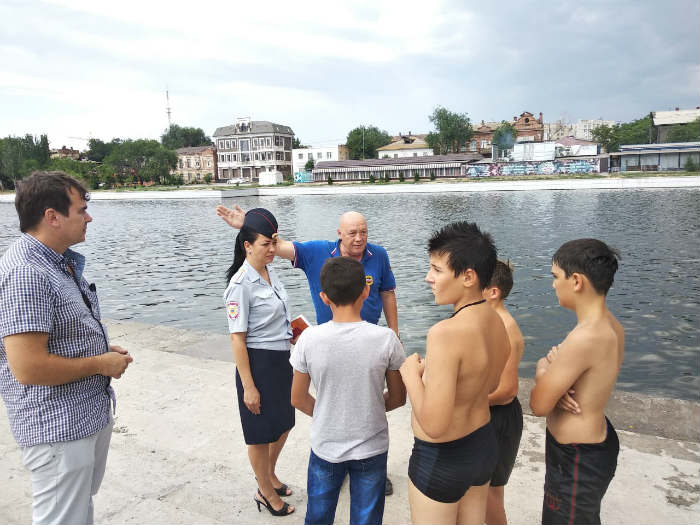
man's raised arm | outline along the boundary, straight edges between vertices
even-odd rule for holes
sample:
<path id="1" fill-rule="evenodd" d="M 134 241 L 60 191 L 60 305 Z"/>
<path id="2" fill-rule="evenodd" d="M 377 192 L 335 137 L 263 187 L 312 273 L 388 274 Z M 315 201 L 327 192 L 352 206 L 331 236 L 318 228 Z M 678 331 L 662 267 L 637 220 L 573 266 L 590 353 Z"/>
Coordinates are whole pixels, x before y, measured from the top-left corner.
<path id="1" fill-rule="evenodd" d="M 230 226 L 236 229 L 240 229 L 244 223 L 245 213 L 237 204 L 234 204 L 233 209 L 228 208 L 222 205 L 218 205 L 216 208 L 216 214 Z M 293 261 L 295 257 L 295 251 L 293 243 L 290 241 L 285 240 L 278 236 L 277 239 L 277 256 Z"/>

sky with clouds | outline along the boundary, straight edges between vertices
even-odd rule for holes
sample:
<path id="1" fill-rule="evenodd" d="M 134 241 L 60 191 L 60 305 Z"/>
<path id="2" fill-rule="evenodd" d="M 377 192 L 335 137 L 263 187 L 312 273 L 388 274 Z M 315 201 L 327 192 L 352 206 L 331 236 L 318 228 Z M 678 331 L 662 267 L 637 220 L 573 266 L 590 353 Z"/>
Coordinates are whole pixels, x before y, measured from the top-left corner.
<path id="1" fill-rule="evenodd" d="M 482 2 L 440 0 L 366 1 L 324 1 L 190 2 L 67 0 L 3 0 L 0 4 L 0 136 L 48 133 L 52 146 L 86 147 L 85 138 L 158 138 L 167 126 L 165 90 L 169 89 L 173 123 L 203 128 L 207 134 L 244 116 L 289 125 L 305 144 L 328 145 L 344 142 L 349 130 L 360 124 L 375 125 L 391 133 L 431 131 L 428 116 L 437 104 L 467 115 L 474 121 L 511 119 L 522 112 L 543 113 L 545 121 L 597 118 L 625 121 L 659 110 L 700 106 L 700 3 L 696 0 L 577 1 L 531 0 Z"/>

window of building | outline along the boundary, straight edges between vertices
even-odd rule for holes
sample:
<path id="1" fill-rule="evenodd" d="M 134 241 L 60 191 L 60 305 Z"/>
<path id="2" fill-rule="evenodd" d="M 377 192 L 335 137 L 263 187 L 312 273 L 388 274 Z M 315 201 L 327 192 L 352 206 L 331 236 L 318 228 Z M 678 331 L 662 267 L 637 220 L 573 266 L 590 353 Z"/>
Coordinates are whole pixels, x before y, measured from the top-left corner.
<path id="1" fill-rule="evenodd" d="M 415 157 L 419 156 L 418 155 L 417 152 L 414 152 L 413 155 Z"/>
<path id="2" fill-rule="evenodd" d="M 242 139 L 240 140 L 239 141 L 239 146 L 240 150 L 245 152 L 250 151 L 250 139 Z"/>
<path id="3" fill-rule="evenodd" d="M 477 148 L 477 144 L 476 140 L 472 140 L 470 144 L 470 151 L 475 152 Z"/>
<path id="4" fill-rule="evenodd" d="M 236 147 L 237 141 L 232 139 L 231 144 L 232 149 L 236 149 L 237 145 Z"/>
<path id="5" fill-rule="evenodd" d="M 398 158 L 398 154 L 394 154 L 394 158 Z"/>
<path id="6" fill-rule="evenodd" d="M 327 152 L 327 159 L 331 159 L 332 157 L 332 152 Z"/>
<path id="7" fill-rule="evenodd" d="M 191 159 L 187 158 L 186 161 L 186 166 L 187 168 L 191 168 L 192 167 L 191 164 Z"/>
<path id="8" fill-rule="evenodd" d="M 254 160 L 260 160 L 259 155 L 259 153 L 255 152 L 254 155 Z M 254 142 L 254 149 L 256 146 L 256 142 Z"/>
<path id="9" fill-rule="evenodd" d="M 230 140 L 226 140 L 225 144 L 225 148 L 228 149 L 230 149 Z"/>
<path id="10" fill-rule="evenodd" d="M 179 168 L 183 168 L 183 163 L 182 159 L 179 159 L 178 163 L 179 167 Z"/>
<path id="11" fill-rule="evenodd" d="M 253 149 L 258 149 L 258 139 L 256 138 L 253 139 L 253 145 L 252 143 Z"/>
<path id="12" fill-rule="evenodd" d="M 268 137 L 266 139 L 266 145 L 267 147 L 271 147 L 271 139 L 272 138 Z"/>
<path id="13" fill-rule="evenodd" d="M 303 153 L 299 153 L 298 155 L 298 159 L 301 160 L 303 160 Z"/>
<path id="14" fill-rule="evenodd" d="M 250 154 L 248 153 L 241 153 L 240 156 L 240 161 L 243 162 L 250 162 Z M 245 141 L 240 141 L 241 143 Z"/>
<path id="15" fill-rule="evenodd" d="M 211 159 L 207 159 L 207 167 L 210 168 L 211 166 Z"/>
<path id="16" fill-rule="evenodd" d="M 272 161 L 273 159 L 273 154 L 272 152 L 268 152 L 267 155 L 268 160 Z"/>
<path id="17" fill-rule="evenodd" d="M 322 152 L 317 152 L 317 159 L 321 159 L 322 157 Z"/>
<path id="18" fill-rule="evenodd" d="M 308 159 L 311 160 L 313 159 L 313 153 L 308 153 L 307 156 Z"/>

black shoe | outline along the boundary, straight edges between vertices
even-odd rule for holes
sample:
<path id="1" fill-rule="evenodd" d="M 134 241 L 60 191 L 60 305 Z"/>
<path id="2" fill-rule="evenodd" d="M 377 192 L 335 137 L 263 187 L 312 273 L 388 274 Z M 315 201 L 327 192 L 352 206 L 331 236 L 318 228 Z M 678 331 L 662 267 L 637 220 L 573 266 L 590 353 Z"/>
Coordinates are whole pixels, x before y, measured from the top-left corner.
<path id="1" fill-rule="evenodd" d="M 387 476 L 386 480 L 385 489 L 385 496 L 389 496 L 393 494 L 393 485 L 390 479 Z"/>
<path id="2" fill-rule="evenodd" d="M 276 516 L 284 516 L 292 514 L 296 510 L 294 509 L 290 510 L 290 505 L 284 501 L 282 508 L 278 510 L 274 509 L 266 498 L 262 494 L 259 489 L 256 495 L 263 499 L 261 501 L 254 496 L 254 500 L 257 505 L 258 511 L 261 512 L 261 505 L 269 511 L 271 515 Z"/>

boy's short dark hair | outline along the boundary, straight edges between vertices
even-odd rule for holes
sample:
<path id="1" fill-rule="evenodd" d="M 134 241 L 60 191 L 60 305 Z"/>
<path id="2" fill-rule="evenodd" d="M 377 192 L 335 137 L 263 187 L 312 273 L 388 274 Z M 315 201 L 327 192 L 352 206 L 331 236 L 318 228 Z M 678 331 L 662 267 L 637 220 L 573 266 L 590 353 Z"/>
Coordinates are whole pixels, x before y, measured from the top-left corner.
<path id="1" fill-rule="evenodd" d="M 333 304 L 340 306 L 353 304 L 361 295 L 367 284 L 363 265 L 358 261 L 349 257 L 337 257 L 328 259 L 324 264 L 321 270 L 320 279 L 322 290 Z"/>
<path id="2" fill-rule="evenodd" d="M 465 221 L 459 221 L 447 225 L 433 234 L 428 243 L 428 253 L 433 254 L 448 254 L 448 263 L 456 278 L 468 269 L 473 269 L 477 274 L 481 290 L 485 289 L 491 279 L 497 259 L 497 251 L 490 234 L 481 231 L 476 224 Z"/>
<path id="3" fill-rule="evenodd" d="M 497 260 L 491 279 L 487 287 L 497 287 L 501 293 L 501 299 L 506 299 L 513 287 L 513 273 L 510 265 L 500 260 Z"/>
<path id="4" fill-rule="evenodd" d="M 579 273 L 587 277 L 596 291 L 600 294 L 605 295 L 613 284 L 614 275 L 618 268 L 618 260 L 620 256 L 618 251 L 599 240 L 590 238 L 585 238 L 566 242 L 558 249 L 551 260 L 563 270 L 567 278 L 574 273 Z"/>
<path id="5" fill-rule="evenodd" d="M 47 209 L 52 208 L 63 215 L 68 217 L 70 204 L 69 192 L 73 188 L 85 201 L 89 201 L 89 194 L 87 190 L 79 181 L 60 171 L 35 171 L 27 178 L 18 182 L 16 186 L 15 205 L 19 218 L 21 232 L 26 232 L 37 226 L 41 221 Z"/>

